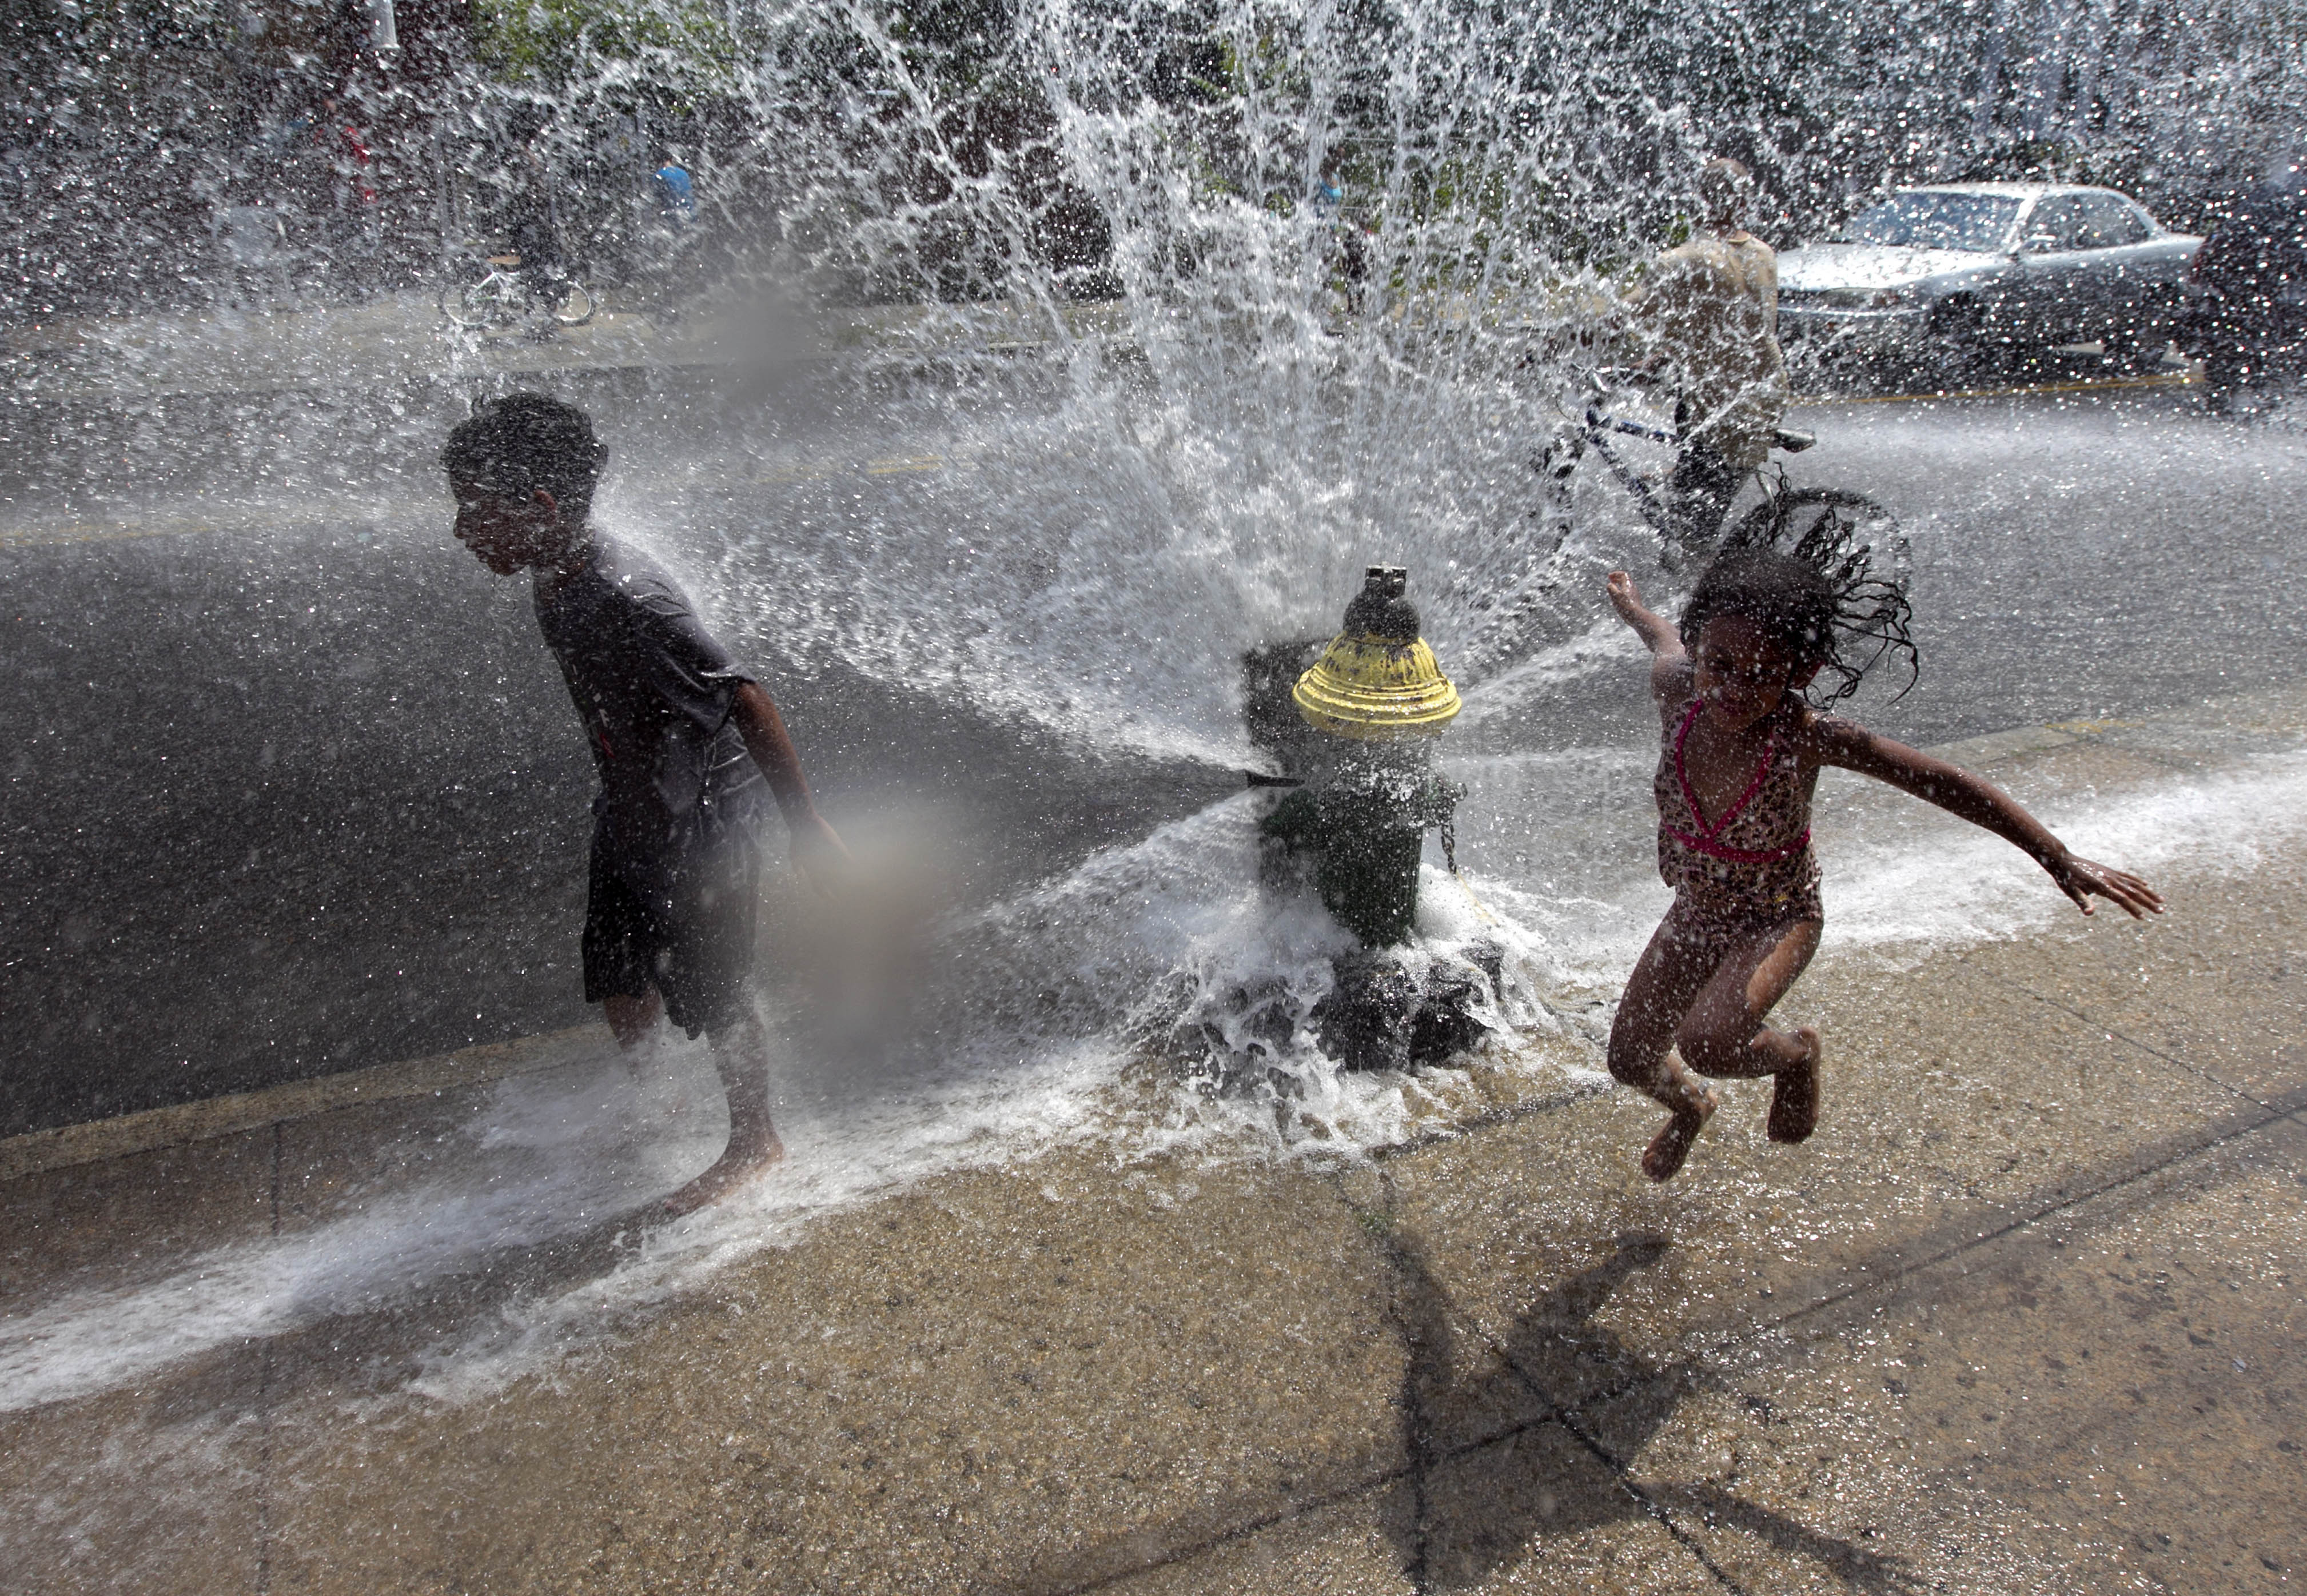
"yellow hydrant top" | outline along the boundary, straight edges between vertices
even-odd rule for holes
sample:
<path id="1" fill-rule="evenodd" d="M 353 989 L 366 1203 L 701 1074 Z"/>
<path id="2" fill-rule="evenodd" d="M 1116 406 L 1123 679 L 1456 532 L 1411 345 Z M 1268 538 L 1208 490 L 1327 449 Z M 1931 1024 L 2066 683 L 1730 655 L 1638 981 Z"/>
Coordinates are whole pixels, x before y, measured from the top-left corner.
<path id="1" fill-rule="evenodd" d="M 1365 587 L 1347 609 L 1342 632 L 1330 642 L 1316 664 L 1299 677 L 1291 696 L 1303 719 L 1319 730 L 1351 739 L 1378 741 L 1413 738 L 1438 734 L 1458 713 L 1462 704 L 1456 690 L 1442 672 L 1431 648 L 1419 635 L 1419 615 L 1405 596 L 1407 571 L 1401 567 L 1372 566 L 1367 570 Z"/>

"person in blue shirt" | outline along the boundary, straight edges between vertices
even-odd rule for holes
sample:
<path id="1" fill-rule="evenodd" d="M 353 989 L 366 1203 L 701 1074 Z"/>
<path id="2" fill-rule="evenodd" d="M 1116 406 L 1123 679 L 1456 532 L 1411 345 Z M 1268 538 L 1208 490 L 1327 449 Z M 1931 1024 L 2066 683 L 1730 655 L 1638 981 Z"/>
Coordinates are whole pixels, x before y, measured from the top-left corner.
<path id="1" fill-rule="evenodd" d="M 662 217 L 678 228 L 694 221 L 698 210 L 691 175 L 667 154 L 653 175 Z"/>

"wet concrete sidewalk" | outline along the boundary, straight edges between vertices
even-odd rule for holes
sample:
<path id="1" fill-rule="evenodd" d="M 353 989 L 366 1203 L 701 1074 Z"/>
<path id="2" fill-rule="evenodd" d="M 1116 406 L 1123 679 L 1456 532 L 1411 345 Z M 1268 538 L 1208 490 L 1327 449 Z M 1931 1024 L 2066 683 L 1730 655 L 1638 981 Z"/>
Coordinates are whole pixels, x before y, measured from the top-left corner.
<path id="1" fill-rule="evenodd" d="M 2144 928 L 2110 916 L 1929 957 L 1829 950 L 1788 1008 L 1823 1026 L 1831 1053 L 1822 1133 L 1799 1150 L 1762 1138 L 1765 1085 L 1735 1085 L 1682 1180 L 1655 1189 L 1634 1167 L 1658 1112 L 1634 1094 L 1484 1084 L 1493 1101 L 1366 1161 L 1118 1155 L 1109 1144 L 939 1180 L 838 1214 L 612 1319 L 616 1335 L 453 1400 L 427 1378 L 423 1350 L 531 1288 L 580 1293 L 633 1240 L 623 1221 L 502 1255 L 425 1289 L 191 1357 L 116 1388 L 0 1414 L 0 1585 L 39 1592 L 1627 1592 L 2279 1590 L 2307 1570 L 2300 1238 L 2307 1232 L 2306 848 L 2163 872 L 2171 916 Z M 0 1288 L 13 1305 L 87 1294 L 236 1237 L 287 1236 L 390 1194 L 442 1157 L 484 1087 L 425 1089 L 270 1123 L 213 1121 L 199 1141 L 22 1174 L 0 1186 Z M 1970 750 L 2023 794 L 2122 785 L 2187 766 L 2189 732 L 2070 728 Z"/>

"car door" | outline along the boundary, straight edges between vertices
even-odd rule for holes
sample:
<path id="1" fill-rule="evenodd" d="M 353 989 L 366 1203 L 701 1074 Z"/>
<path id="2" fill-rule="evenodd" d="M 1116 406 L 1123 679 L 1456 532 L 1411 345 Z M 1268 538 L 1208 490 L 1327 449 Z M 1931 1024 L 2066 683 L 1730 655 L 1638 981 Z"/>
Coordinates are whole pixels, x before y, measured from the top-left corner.
<path id="1" fill-rule="evenodd" d="M 2019 254 L 2005 300 L 2010 308 L 2005 317 L 2015 348 L 2022 354 L 2100 338 L 2105 309 L 2094 310 L 2095 269 L 2102 264 L 2089 246 L 2090 228 L 2080 194 L 2064 193 L 2042 196 L 2021 224 Z"/>
<path id="2" fill-rule="evenodd" d="M 2085 272 L 2092 315 L 2110 351 L 2150 348 L 2158 350 L 2169 336 L 2169 305 L 2186 263 L 2186 247 L 2175 236 L 2160 234 L 2147 217 L 2128 199 L 2111 191 L 2078 195 L 2085 223 L 2084 243 L 2091 263 Z"/>

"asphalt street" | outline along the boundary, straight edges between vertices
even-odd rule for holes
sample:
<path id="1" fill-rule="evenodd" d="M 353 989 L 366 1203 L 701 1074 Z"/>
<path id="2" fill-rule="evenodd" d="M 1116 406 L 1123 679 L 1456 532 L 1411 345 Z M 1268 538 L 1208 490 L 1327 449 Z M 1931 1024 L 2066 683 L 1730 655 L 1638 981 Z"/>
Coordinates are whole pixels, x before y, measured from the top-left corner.
<path id="1" fill-rule="evenodd" d="M 0 817 L 0 1006 L 14 1017 L 0 1061 L 0 1135 L 564 1026 L 585 1019 L 576 961 L 593 772 L 556 669 L 536 638 L 526 582 L 497 582 L 447 536 L 446 496 L 356 524 L 289 513 L 250 529 L 122 536 L 119 528 L 4 551 L 11 597 L 0 652 L 15 691 L 0 712 L 11 753 Z M 926 798 L 950 819 L 948 892 L 982 896 L 1041 875 L 1239 786 L 1238 773 L 1127 756 L 1085 758 L 1026 724 L 991 721 L 931 693 L 869 679 L 828 657 L 794 662 L 756 637 L 743 649 L 778 698 L 825 807 L 849 825 Z"/>

